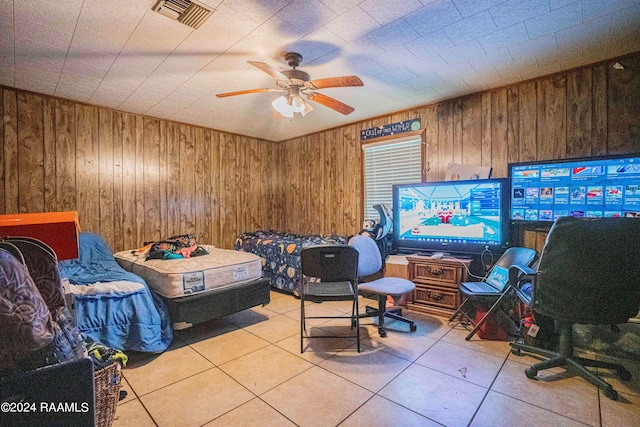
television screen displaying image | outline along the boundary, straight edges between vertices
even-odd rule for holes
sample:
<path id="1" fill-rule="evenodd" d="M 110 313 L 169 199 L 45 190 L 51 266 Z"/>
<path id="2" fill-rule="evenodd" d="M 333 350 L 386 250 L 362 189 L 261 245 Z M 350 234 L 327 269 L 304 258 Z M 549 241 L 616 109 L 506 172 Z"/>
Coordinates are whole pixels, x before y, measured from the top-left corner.
<path id="1" fill-rule="evenodd" d="M 590 217 L 594 218 L 603 217 L 640 216 L 640 154 L 633 155 L 531 162 L 509 164 L 509 171 L 511 194 L 511 220 L 517 223 L 551 223 L 561 216 Z"/>
<path id="2" fill-rule="evenodd" d="M 395 249 L 402 252 L 433 251 L 464 253 L 479 253 L 488 247 L 493 251 L 500 252 L 506 248 L 508 237 L 507 227 L 508 199 L 507 179 L 487 179 L 485 180 L 455 181 L 393 185 L 393 232 Z"/>

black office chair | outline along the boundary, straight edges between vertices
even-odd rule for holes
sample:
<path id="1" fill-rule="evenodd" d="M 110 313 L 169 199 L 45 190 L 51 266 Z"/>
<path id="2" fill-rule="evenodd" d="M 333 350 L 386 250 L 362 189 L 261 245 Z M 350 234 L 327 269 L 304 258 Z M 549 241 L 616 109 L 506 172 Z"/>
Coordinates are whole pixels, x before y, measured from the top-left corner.
<path id="1" fill-rule="evenodd" d="M 413 321 L 402 316 L 401 309 L 397 308 L 388 310 L 386 306 L 388 294 L 396 300 L 415 289 L 415 284 L 407 279 L 392 277 L 384 277 L 376 280 L 360 283 L 358 289 L 361 294 L 376 295 L 378 302 L 377 308 L 367 306 L 365 313 L 359 315 L 360 318 L 367 317 L 378 317 L 378 332 L 381 337 L 386 337 L 386 331 L 384 327 L 384 318 L 386 317 L 401 321 L 409 324 L 409 328 L 411 332 L 415 331 L 417 327 Z M 370 276 L 380 271 L 383 265 L 380 251 L 375 241 L 371 237 L 360 235 L 355 235 L 349 241 L 349 245 L 357 249 L 360 255 L 358 263 L 358 277 Z"/>
<path id="2" fill-rule="evenodd" d="M 304 353 L 304 339 L 317 338 L 339 338 L 334 335 L 307 335 L 306 326 L 306 319 L 321 319 L 350 318 L 351 329 L 355 329 L 355 333 L 351 335 L 341 336 L 341 338 L 357 338 L 357 351 L 360 352 L 360 336 L 358 314 L 358 277 L 357 272 L 359 255 L 357 250 L 351 246 L 325 245 L 316 245 L 303 248 L 301 252 L 301 266 L 303 277 L 300 289 L 301 313 L 301 324 L 300 345 L 301 353 Z M 319 303 L 326 301 L 353 301 L 351 316 L 305 316 L 305 301 L 310 301 Z"/>
<path id="3" fill-rule="evenodd" d="M 522 272 L 533 282 L 533 291 L 530 301 L 532 312 L 555 319 L 559 347 L 557 352 L 518 342 L 512 344 L 512 352 L 517 355 L 524 351 L 544 356 L 549 358 L 524 370 L 527 378 L 534 379 L 540 370 L 563 366 L 600 388 L 607 397 L 616 401 L 618 394 L 611 385 L 585 367 L 594 367 L 615 370 L 624 381 L 630 379 L 631 374 L 620 364 L 582 358 L 573 355 L 573 324 L 593 324 L 614 325 L 624 323 L 637 314 L 640 302 L 640 218 L 615 218 L 581 219 L 570 217 L 562 217 L 555 222 L 548 234 L 537 271 L 527 268 L 513 266 L 509 272 L 511 287 L 521 290 Z"/>
<path id="4" fill-rule="evenodd" d="M 489 317 L 493 313 L 498 309 L 503 301 L 510 293 L 508 282 L 508 276 L 509 268 L 513 265 L 527 267 L 533 264 L 537 258 L 537 252 L 533 249 L 521 247 L 513 247 L 507 249 L 494 265 L 489 273 L 482 282 L 462 282 L 459 288 L 460 294 L 464 298 L 462 303 L 449 319 L 450 322 L 458 316 L 462 316 L 466 321 L 474 326 L 465 339 L 470 340 L 476 333 Z M 486 312 L 484 316 L 477 322 L 465 312 L 465 308 L 472 303 L 492 304 Z"/>

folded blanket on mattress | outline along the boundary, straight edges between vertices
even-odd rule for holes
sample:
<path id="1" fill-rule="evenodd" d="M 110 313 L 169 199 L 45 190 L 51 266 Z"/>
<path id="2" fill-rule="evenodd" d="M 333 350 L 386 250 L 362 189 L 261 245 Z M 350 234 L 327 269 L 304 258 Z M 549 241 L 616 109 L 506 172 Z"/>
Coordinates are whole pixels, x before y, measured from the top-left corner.
<path id="1" fill-rule="evenodd" d="M 74 297 L 76 317 L 79 331 L 92 340 L 116 349 L 149 352 L 163 352 L 172 341 L 172 328 L 165 304 L 160 297 L 151 292 L 142 278 L 123 269 L 116 261 L 108 246 L 99 235 L 88 233 L 79 233 L 79 259 L 67 260 L 59 263 L 61 277 L 69 280 Z M 88 289 L 80 290 L 75 286 L 83 286 Z"/>
<path id="2" fill-rule="evenodd" d="M 300 255 L 302 248 L 311 245 L 327 244 L 338 245 L 346 245 L 348 241 L 348 236 L 328 235 L 305 235 L 269 230 L 260 230 L 241 234 L 236 240 L 234 249 L 253 253 L 261 257 L 263 272 L 265 277 L 269 278 L 271 286 L 283 291 L 291 293 L 296 293 L 301 278 Z"/>

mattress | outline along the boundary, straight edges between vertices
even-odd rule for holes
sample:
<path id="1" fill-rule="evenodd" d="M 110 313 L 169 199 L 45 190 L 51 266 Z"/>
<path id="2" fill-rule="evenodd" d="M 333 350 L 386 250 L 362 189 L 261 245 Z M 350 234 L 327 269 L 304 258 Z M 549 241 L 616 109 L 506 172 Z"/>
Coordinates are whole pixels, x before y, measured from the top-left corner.
<path id="1" fill-rule="evenodd" d="M 199 245 L 207 250 L 210 254 L 194 257 L 163 260 L 159 259 L 145 260 L 147 256 L 135 251 L 123 251 L 115 254 L 116 261 L 126 270 L 136 274 L 144 279 L 152 290 L 166 298 L 177 298 L 236 285 L 261 278 L 262 274 L 262 268 L 260 258 L 252 253 L 217 248 L 207 245 Z"/>

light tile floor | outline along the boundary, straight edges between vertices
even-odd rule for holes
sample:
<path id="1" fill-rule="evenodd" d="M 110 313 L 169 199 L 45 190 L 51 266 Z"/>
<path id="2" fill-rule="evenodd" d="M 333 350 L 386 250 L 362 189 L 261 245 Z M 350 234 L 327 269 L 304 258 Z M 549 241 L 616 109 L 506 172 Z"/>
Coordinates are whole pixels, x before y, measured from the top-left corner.
<path id="1" fill-rule="evenodd" d="M 390 323 L 388 336 L 381 339 L 370 319 L 363 319 L 361 326 L 362 353 L 357 353 L 354 340 L 341 338 L 305 341 L 306 351 L 300 355 L 299 327 L 300 301 L 288 295 L 272 292 L 272 303 L 177 332 L 170 348 L 160 355 L 130 353 L 130 362 L 124 370 L 123 388 L 128 392 L 127 398 L 120 402 L 116 414 L 115 426 L 389 426 L 596 426 L 619 427 L 640 425 L 640 363 L 625 361 L 625 366 L 634 374 L 631 381 L 625 383 L 606 371 L 603 375 L 620 393 L 619 401 L 609 400 L 595 387 L 578 377 L 566 377 L 563 368 L 540 372 L 536 381 L 527 379 L 523 370 L 538 358 L 512 355 L 507 342 L 463 339 L 468 332 L 459 325 L 452 327 L 445 318 L 407 313 L 417 323 L 418 331 L 410 333 L 406 324 L 398 322 Z M 339 334 L 349 330 L 349 321 L 320 320 L 312 323 L 311 334 Z M 308 315 L 325 315 L 350 313 L 350 303 L 308 304 Z"/>

